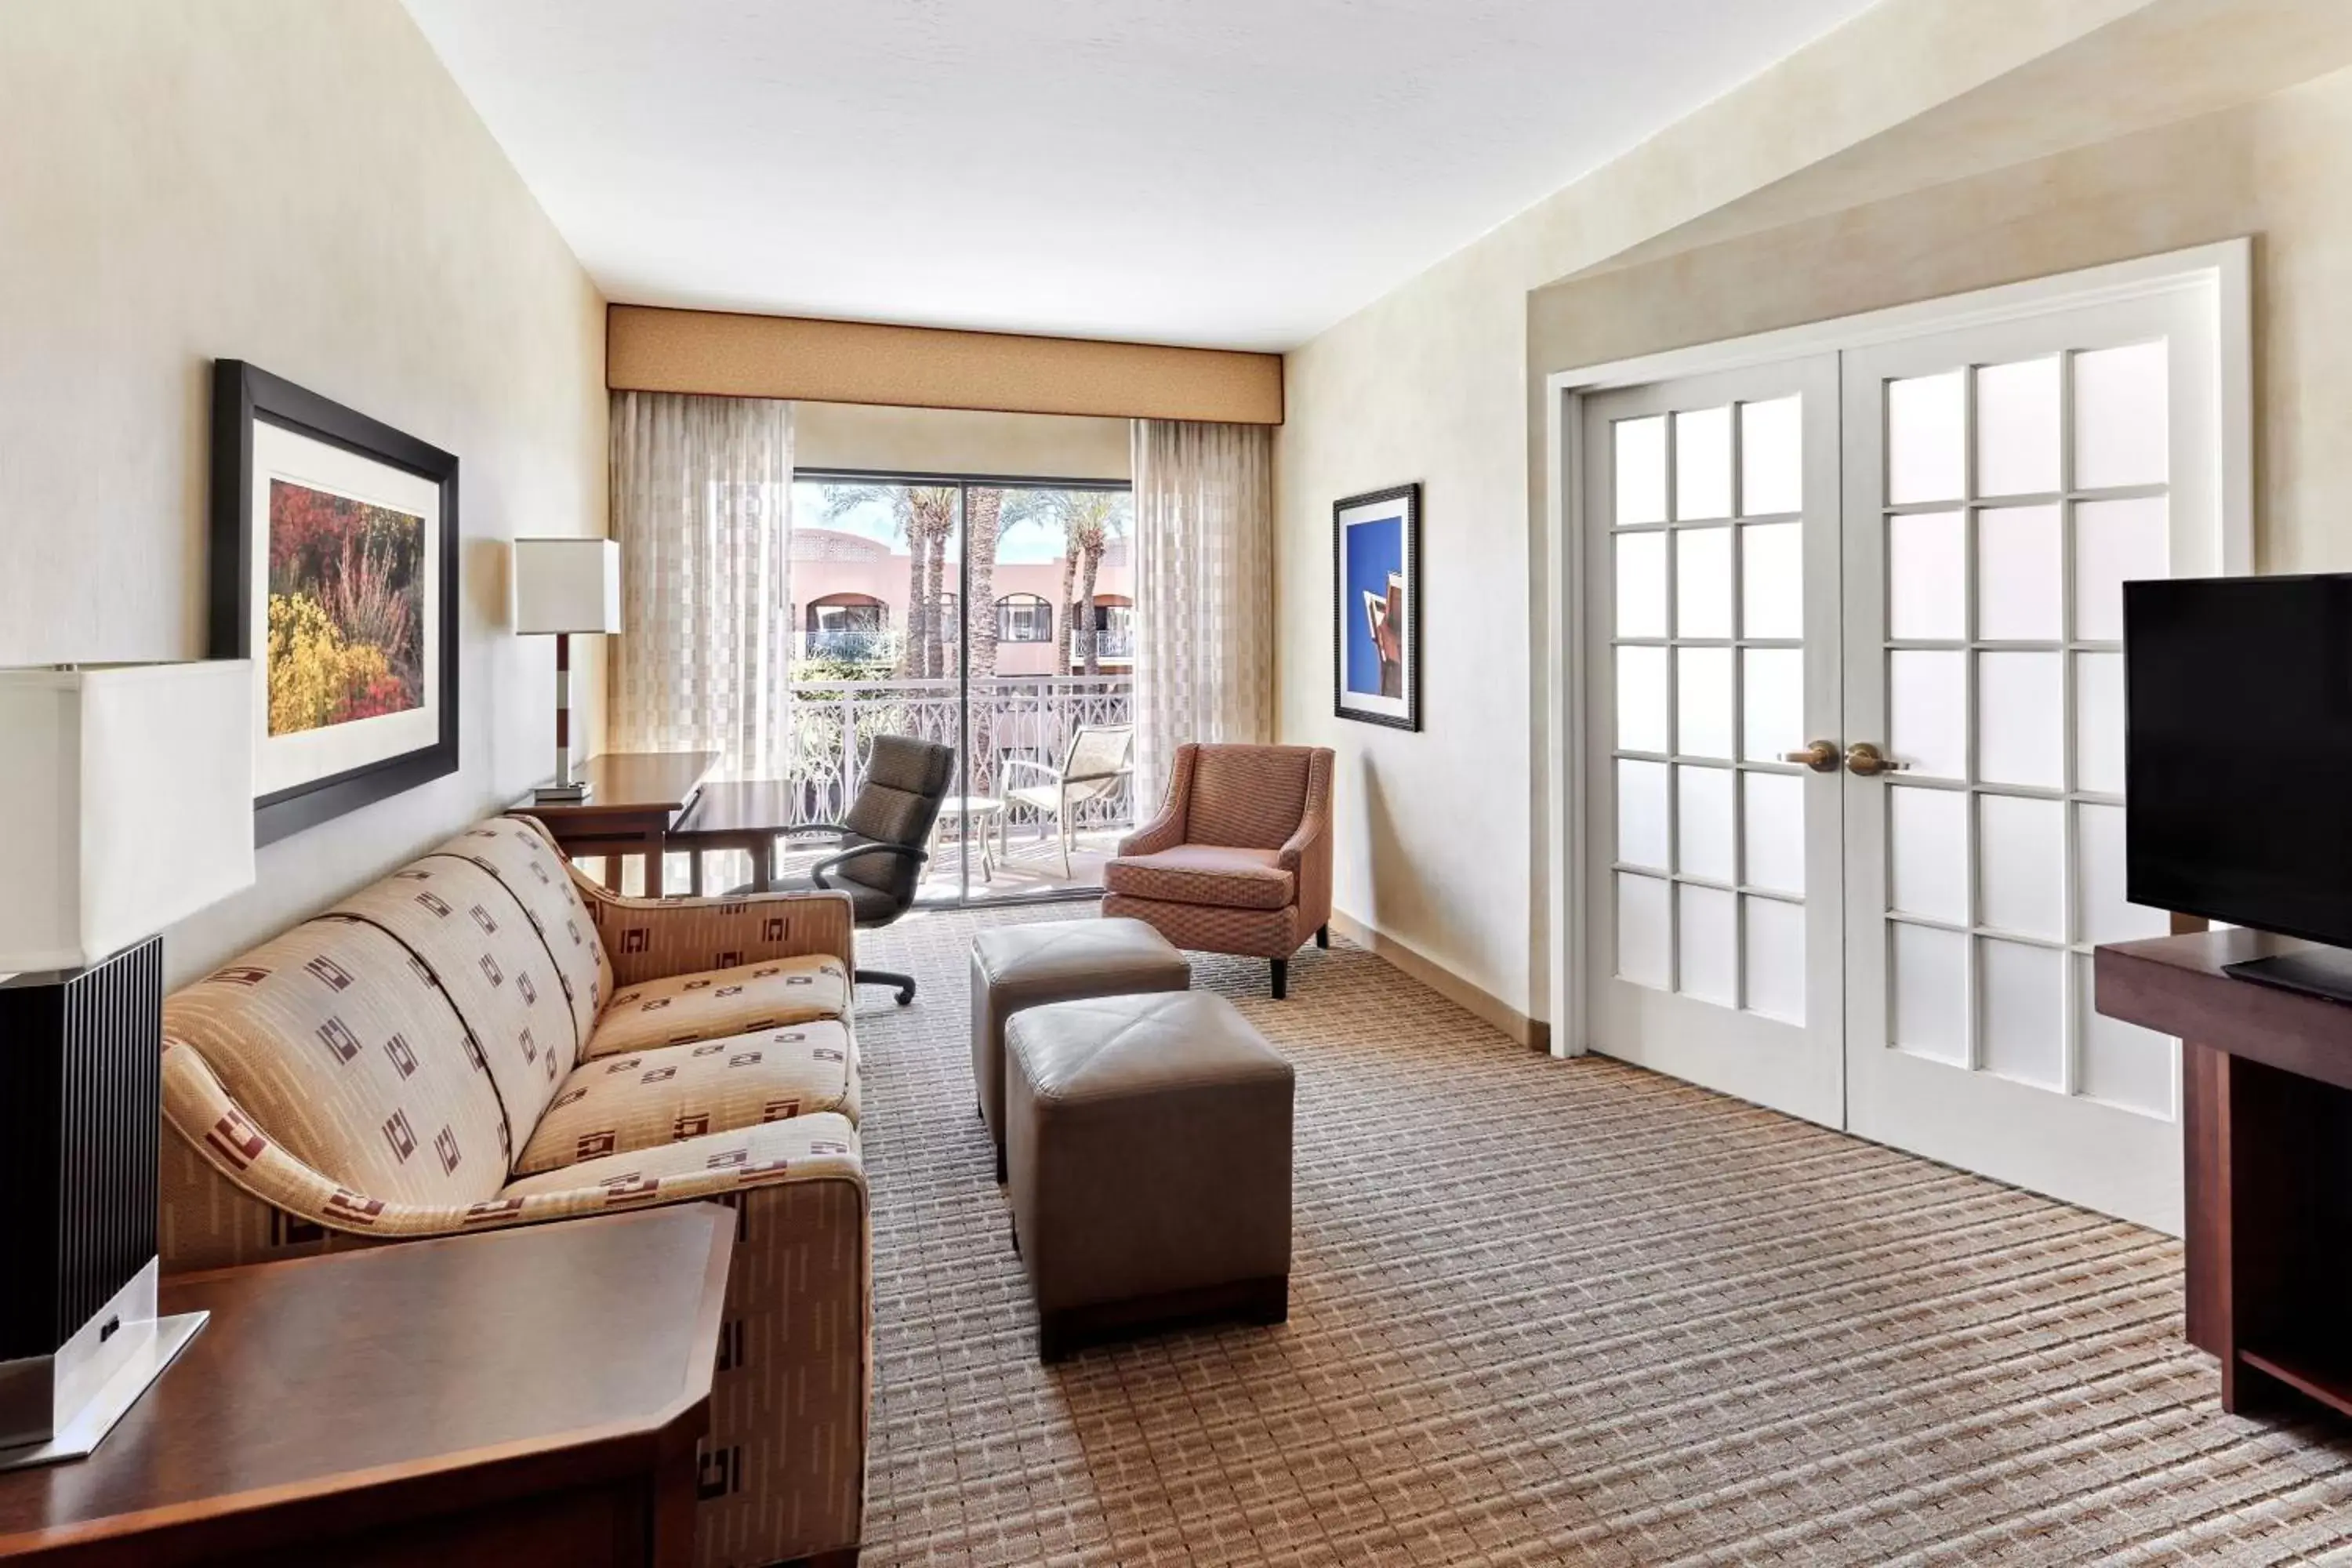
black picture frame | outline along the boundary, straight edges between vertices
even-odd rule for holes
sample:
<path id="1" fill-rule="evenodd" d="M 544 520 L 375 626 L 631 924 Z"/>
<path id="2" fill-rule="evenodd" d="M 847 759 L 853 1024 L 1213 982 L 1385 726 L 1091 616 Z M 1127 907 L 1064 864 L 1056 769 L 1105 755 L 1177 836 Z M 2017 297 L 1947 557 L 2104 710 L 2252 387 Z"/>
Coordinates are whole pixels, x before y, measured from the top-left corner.
<path id="1" fill-rule="evenodd" d="M 1414 732 L 1422 730 L 1422 635 L 1425 602 L 1422 575 L 1422 485 L 1416 481 L 1347 497 L 1333 502 L 1332 564 L 1334 663 L 1334 717 Z M 1345 517 L 1350 512 L 1384 506 L 1402 502 L 1402 691 L 1396 699 L 1351 692 L 1348 687 L 1349 629 L 1357 606 L 1349 603 Z M 1389 703 L 1401 701 L 1401 709 L 1388 710 Z"/>
<path id="2" fill-rule="evenodd" d="M 207 623 L 209 658 L 267 660 L 268 649 L 252 647 L 252 585 L 257 542 L 250 510 L 254 476 L 254 427 L 264 422 L 423 479 L 438 491 L 436 621 L 424 629 L 437 649 L 437 721 L 436 740 L 398 754 L 257 796 L 255 805 L 256 844 L 268 844 L 457 771 L 460 764 L 459 598 L 459 460 L 456 456 L 242 360 L 215 360 L 212 388 L 210 475 L 210 549 Z"/>

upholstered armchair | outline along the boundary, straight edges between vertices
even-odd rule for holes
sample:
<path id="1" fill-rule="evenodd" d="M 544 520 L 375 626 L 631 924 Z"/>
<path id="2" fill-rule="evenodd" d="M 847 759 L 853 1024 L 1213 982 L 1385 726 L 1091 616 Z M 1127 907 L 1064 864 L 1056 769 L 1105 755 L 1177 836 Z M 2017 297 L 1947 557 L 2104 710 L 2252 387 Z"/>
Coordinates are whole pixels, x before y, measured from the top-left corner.
<path id="1" fill-rule="evenodd" d="M 1123 840 L 1106 870 L 1105 915 L 1142 919 L 1181 948 L 1269 959 L 1273 997 L 1286 997 L 1288 957 L 1310 936 L 1328 948 L 1332 855 L 1329 808 L 1333 752 L 1328 748 L 1187 743 L 1178 748 L 1160 815 Z"/>

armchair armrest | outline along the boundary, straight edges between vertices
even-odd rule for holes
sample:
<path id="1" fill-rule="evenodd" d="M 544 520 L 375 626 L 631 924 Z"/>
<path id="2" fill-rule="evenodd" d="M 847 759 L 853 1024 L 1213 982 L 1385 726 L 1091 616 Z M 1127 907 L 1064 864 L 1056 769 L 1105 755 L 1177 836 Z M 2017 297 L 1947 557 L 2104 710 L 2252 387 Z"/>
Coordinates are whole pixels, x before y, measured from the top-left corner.
<path id="1" fill-rule="evenodd" d="M 1064 782 L 1062 773 L 1055 767 L 1030 759 L 1016 757 L 1008 757 L 1002 760 L 1000 765 L 1008 772 L 1016 768 L 1030 771 L 1053 783 Z"/>
<path id="2" fill-rule="evenodd" d="M 911 859 L 918 867 L 929 861 L 928 851 L 911 846 L 887 842 L 868 841 L 819 861 L 809 868 L 809 876 L 820 889 L 830 889 L 833 886 L 824 874 L 846 862 L 871 855 L 888 855 Z"/>

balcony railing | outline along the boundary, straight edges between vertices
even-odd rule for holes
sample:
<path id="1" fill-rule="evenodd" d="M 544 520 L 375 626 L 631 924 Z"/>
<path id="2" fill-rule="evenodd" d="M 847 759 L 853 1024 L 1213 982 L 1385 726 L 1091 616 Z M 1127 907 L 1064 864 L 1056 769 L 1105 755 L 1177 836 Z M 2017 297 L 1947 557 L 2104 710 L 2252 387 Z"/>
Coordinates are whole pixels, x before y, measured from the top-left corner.
<path id="1" fill-rule="evenodd" d="M 950 679 L 795 682 L 788 752 L 781 764 L 781 776 L 801 783 L 794 822 L 840 821 L 861 778 L 876 735 L 907 734 L 959 749 L 959 781 L 962 781 L 963 739 L 958 732 L 959 681 Z M 989 677 L 971 681 L 971 734 L 970 780 L 957 786 L 975 796 L 997 795 L 1007 760 L 1017 757 L 1058 768 L 1077 727 L 1087 725 L 1125 725 L 1133 723 L 1132 679 L 1122 675 L 1087 677 Z M 1075 827 L 1124 826 L 1134 821 L 1131 783 L 1126 783 L 1075 811 Z M 1015 826 L 1035 821 L 1037 814 L 1016 804 L 1007 815 Z M 1024 770 L 1017 784 L 1040 782 Z"/>

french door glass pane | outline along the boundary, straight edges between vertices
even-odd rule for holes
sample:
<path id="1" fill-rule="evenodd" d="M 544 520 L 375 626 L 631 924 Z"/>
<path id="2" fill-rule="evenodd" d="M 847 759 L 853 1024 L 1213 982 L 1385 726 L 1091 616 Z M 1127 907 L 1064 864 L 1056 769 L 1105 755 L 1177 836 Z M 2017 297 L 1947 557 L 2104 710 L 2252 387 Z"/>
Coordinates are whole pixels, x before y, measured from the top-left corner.
<path id="1" fill-rule="evenodd" d="M 1741 900 L 1744 923 L 1747 1004 L 1750 1010 L 1795 1025 L 1802 1025 L 1806 1016 L 1807 956 L 1805 943 L 1805 913 L 1803 905 L 1748 895 Z"/>
<path id="2" fill-rule="evenodd" d="M 1706 520 L 1728 518 L 1732 510 L 1731 409 L 1727 406 L 1680 413 L 1675 416 L 1676 517 L 1682 520 Z"/>
<path id="3" fill-rule="evenodd" d="M 1919 774 L 1954 779 L 1967 776 L 1967 655 L 1958 652 L 1914 650 L 1891 652 L 1888 661 L 1889 743 L 1894 753 Z"/>
<path id="4" fill-rule="evenodd" d="M 1979 607 L 1978 637 L 1985 640 L 2054 641 L 2063 637 L 2064 579 L 2063 531 L 2060 507 L 2053 505 L 1986 509 L 1978 516 L 1977 579 Z"/>
<path id="5" fill-rule="evenodd" d="M 1962 1066 L 1968 1061 L 1969 979 L 1969 937 L 1958 933 L 1920 925 L 1896 923 L 1892 927 L 1891 957 L 1892 1038 L 1897 1047 Z"/>
<path id="6" fill-rule="evenodd" d="M 1677 767 L 1679 847 L 1677 869 L 1684 875 L 1728 884 L 1737 880 L 1737 835 L 1733 805 L 1734 774 L 1730 769 L 1685 765 Z"/>
<path id="7" fill-rule="evenodd" d="M 1958 791 L 1908 787 L 1890 785 L 1887 802 L 1891 907 L 1900 912 L 1954 924 L 1966 924 L 1969 921 L 1968 795 Z"/>
<path id="8" fill-rule="evenodd" d="M 1620 864 L 1651 868 L 1663 872 L 1672 868 L 1671 818 L 1668 803 L 1666 763 L 1620 758 L 1616 763 L 1618 826 L 1615 858 Z"/>
<path id="9" fill-rule="evenodd" d="M 1978 797 L 1982 925 L 2062 942 L 2067 938 L 2064 901 L 2065 864 L 2065 805 L 2060 801 L 1981 794 Z"/>
<path id="10" fill-rule="evenodd" d="M 1806 890 L 1804 852 L 1806 826 L 1802 777 L 1790 774 L 1747 771 L 1741 777 L 1745 882 L 1749 886 L 1801 897 Z"/>
<path id="11" fill-rule="evenodd" d="M 1748 525 L 1740 530 L 1743 582 L 1742 616 L 1744 636 L 1759 639 L 1795 639 L 1803 636 L 1803 525 L 1799 522 Z"/>
<path id="12" fill-rule="evenodd" d="M 1981 1026 L 1984 1068 L 2000 1076 L 2051 1089 L 2063 1089 L 2065 1078 L 2064 952 L 2060 950 L 1993 940 L 1979 942 Z"/>
<path id="13" fill-rule="evenodd" d="M 1978 654 L 1978 776 L 1987 782 L 2058 789 L 2064 787 L 2065 746 L 2063 656 L 2053 652 L 1984 652 Z"/>
<path id="14" fill-rule="evenodd" d="M 2074 359 L 2074 486 L 2085 489 L 2164 484 L 2168 478 L 2168 352 L 2165 342 L 2080 353 Z"/>
<path id="15" fill-rule="evenodd" d="M 1622 637 L 1663 638 L 1667 635 L 1667 543 L 1664 532 L 1623 533 L 1615 537 L 1615 632 Z"/>
<path id="16" fill-rule="evenodd" d="M 1686 638 L 1727 639 L 1733 636 L 1731 531 L 1727 527 L 1677 531 L 1675 537 L 1676 636 Z"/>
<path id="17" fill-rule="evenodd" d="M 1676 751 L 1683 755 L 1729 760 L 1733 754 L 1732 649 L 1685 647 L 1676 648 Z"/>
<path id="18" fill-rule="evenodd" d="M 1627 873 L 1617 873 L 1617 952 L 1618 975 L 1630 983 L 1659 990 L 1671 989 L 1673 962 L 1670 899 L 1673 885 L 1664 879 Z"/>
<path id="19" fill-rule="evenodd" d="M 1792 396 L 1740 405 L 1741 516 L 1762 517 L 1794 513 L 1803 509 L 1801 398 Z"/>
<path id="20" fill-rule="evenodd" d="M 1619 421 L 1614 428 L 1615 520 L 1619 526 L 1664 521 L 1667 518 L 1666 449 L 1666 419 L 1663 416 Z"/>
<path id="21" fill-rule="evenodd" d="M 2061 487 L 2060 362 L 2053 356 L 2014 363 L 1984 366 L 1977 374 L 1977 426 L 1978 493 L 1988 497 L 2056 492 Z"/>
<path id="22" fill-rule="evenodd" d="M 1718 889 L 1684 883 L 1677 886 L 1680 989 L 1688 995 L 1726 1007 L 1738 1006 L 1738 950 L 1735 895 Z"/>
<path id="23" fill-rule="evenodd" d="M 2075 514 L 2075 635 L 2080 640 L 2116 642 L 2122 638 L 2122 583 L 2131 580 L 2165 577 L 2168 574 L 2168 507 L 2162 497 L 2080 502 Z"/>
<path id="24" fill-rule="evenodd" d="M 1967 635 L 1965 524 L 1963 514 L 1957 510 L 1893 515 L 1888 520 L 1887 554 L 1889 584 L 1888 635 L 1899 640 L 1937 641 L 1963 639 Z"/>
<path id="25" fill-rule="evenodd" d="M 1896 505 L 1958 500 L 1963 495 L 1965 469 L 1966 373 L 1957 371 L 1887 383 L 1888 500 Z"/>

